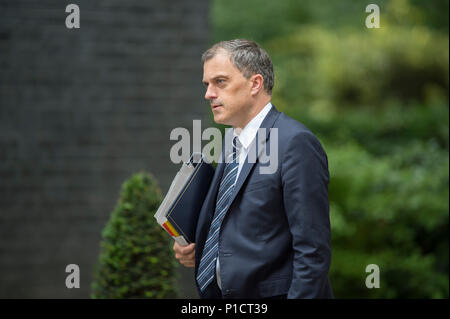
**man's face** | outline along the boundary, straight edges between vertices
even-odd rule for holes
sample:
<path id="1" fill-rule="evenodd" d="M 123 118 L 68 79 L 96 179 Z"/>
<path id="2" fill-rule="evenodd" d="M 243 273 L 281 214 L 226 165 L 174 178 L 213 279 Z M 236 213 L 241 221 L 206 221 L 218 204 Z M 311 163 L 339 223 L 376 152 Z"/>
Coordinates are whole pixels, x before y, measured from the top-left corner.
<path id="1" fill-rule="evenodd" d="M 236 128 L 238 127 L 243 128 L 249 122 L 250 110 L 252 105 L 251 90 L 251 79 L 246 79 L 243 75 L 234 65 L 231 61 L 227 52 L 223 51 L 219 51 L 214 57 L 204 63 L 203 83 L 207 90 L 205 94 L 205 99 L 209 100 L 211 105 L 214 117 L 214 121 L 219 124 L 231 125 Z"/>

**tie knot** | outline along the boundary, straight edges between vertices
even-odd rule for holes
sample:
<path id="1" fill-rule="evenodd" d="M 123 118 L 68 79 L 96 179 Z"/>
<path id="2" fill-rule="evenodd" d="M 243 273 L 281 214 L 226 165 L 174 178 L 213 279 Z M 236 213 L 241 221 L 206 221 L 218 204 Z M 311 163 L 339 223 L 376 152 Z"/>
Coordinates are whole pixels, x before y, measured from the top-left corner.
<path id="1" fill-rule="evenodd" d="M 238 138 L 238 136 L 235 136 L 232 141 L 232 157 L 233 161 L 236 161 L 239 155 L 239 152 L 242 146 Z"/>
<path id="2" fill-rule="evenodd" d="M 239 141 L 238 136 L 235 136 L 233 139 L 232 143 L 233 145 L 233 151 L 238 151 L 240 149 L 241 145 Z"/>

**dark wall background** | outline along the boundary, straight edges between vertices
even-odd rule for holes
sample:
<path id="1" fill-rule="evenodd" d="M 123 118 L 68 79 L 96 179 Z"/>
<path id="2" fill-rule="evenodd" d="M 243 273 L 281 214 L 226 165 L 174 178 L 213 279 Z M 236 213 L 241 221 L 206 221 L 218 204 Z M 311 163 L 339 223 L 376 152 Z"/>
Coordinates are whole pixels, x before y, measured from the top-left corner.
<path id="1" fill-rule="evenodd" d="M 185 127 L 192 131 L 192 119 L 207 119 L 208 107 L 203 101 L 201 53 L 206 48 L 208 0 L 186 1 L 181 0 L 123 1 L 34 1 L 0 0 L 0 294 L 0 298 L 88 298 L 94 265 L 98 258 L 100 234 L 117 200 L 122 182 L 136 172 L 143 170 L 152 172 L 159 181 L 164 194 L 179 166 L 170 162 L 169 151 L 174 142 L 169 140 L 170 131 L 176 127 Z M 72 263 L 79 264 L 81 272 L 81 289 L 67 289 L 65 285 L 65 266 Z M 65 8 L 70 2 L 80 6 L 81 29 L 67 29 Z M 191 270 L 180 269 L 183 297 L 196 297 Z"/>

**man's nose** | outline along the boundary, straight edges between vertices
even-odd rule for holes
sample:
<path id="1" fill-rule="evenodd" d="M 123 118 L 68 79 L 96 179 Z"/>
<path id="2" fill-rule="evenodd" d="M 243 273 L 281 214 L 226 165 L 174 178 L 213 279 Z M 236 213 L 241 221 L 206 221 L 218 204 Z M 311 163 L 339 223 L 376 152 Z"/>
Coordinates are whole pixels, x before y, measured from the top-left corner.
<path id="1" fill-rule="evenodd" d="M 207 88 L 207 90 L 205 94 L 205 99 L 210 100 L 217 98 L 217 92 L 213 89 L 211 85 L 210 84 Z"/>

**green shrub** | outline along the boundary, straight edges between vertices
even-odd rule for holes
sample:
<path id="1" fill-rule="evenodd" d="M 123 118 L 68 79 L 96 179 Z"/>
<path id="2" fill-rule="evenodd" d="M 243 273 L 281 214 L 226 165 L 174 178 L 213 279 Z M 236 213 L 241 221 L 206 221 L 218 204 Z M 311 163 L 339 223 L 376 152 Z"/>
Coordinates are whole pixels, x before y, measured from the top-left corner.
<path id="1" fill-rule="evenodd" d="M 154 177 L 145 173 L 137 173 L 123 184 L 119 200 L 107 224 L 102 233 L 101 251 L 95 271 L 91 298 L 172 298 L 177 297 L 176 282 L 176 265 L 171 247 L 172 240 L 160 227 L 153 216 L 162 201 L 161 192 Z"/>
<path id="2" fill-rule="evenodd" d="M 338 112 L 331 114 L 324 115 L 317 111 L 307 108 L 299 108 L 295 107 L 287 108 L 290 115 L 304 123 L 330 145 L 345 143 L 349 140 L 354 140 L 372 154 L 377 155 L 385 155 L 398 153 L 398 148 L 419 140 L 433 144 L 445 150 L 449 149 L 449 109 L 447 100 L 437 100 L 426 105 L 417 103 L 405 104 L 393 103 L 383 108 L 369 108 L 351 109 L 343 108 Z M 407 147 L 400 150 L 407 150 Z"/>
<path id="3" fill-rule="evenodd" d="M 398 148 L 394 155 L 374 156 L 356 143 L 351 141 L 337 146 L 333 145 L 327 148 L 331 176 L 329 188 L 330 197 L 333 257 L 331 269 L 331 279 L 335 295 L 340 298 L 447 298 L 449 293 L 448 278 L 448 222 L 449 163 L 448 152 L 439 148 L 436 144 L 416 141 Z M 366 289 L 365 284 L 365 267 L 373 263 L 380 267 L 381 289 Z"/>

